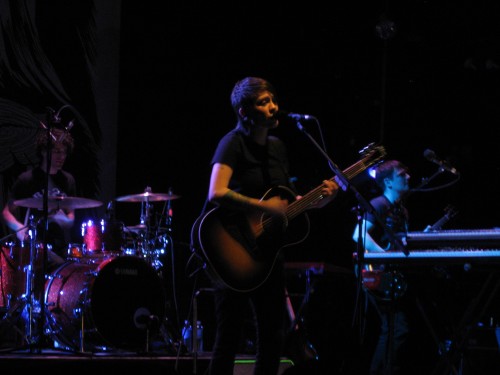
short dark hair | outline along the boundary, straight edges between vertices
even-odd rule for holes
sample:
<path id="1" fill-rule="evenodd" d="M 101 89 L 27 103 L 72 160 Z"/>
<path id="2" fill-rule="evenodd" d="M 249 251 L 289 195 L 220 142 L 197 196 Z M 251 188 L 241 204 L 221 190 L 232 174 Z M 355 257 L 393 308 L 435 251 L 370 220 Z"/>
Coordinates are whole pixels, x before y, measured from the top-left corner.
<path id="1" fill-rule="evenodd" d="M 384 182 L 385 178 L 391 177 L 391 176 L 396 169 L 402 169 L 408 172 L 408 167 L 404 165 L 404 164 L 397 160 L 387 160 L 379 164 L 378 164 L 375 170 L 375 180 L 378 186 L 383 190 L 385 189 L 385 184 Z"/>
<path id="2" fill-rule="evenodd" d="M 254 104 L 255 101 L 261 92 L 266 91 L 270 91 L 276 98 L 276 91 L 272 84 L 266 80 L 262 78 L 256 77 L 247 77 L 238 81 L 234 86 L 231 95 L 231 101 L 232 107 L 236 115 L 238 116 L 239 110 L 242 106 L 245 109 Z"/>

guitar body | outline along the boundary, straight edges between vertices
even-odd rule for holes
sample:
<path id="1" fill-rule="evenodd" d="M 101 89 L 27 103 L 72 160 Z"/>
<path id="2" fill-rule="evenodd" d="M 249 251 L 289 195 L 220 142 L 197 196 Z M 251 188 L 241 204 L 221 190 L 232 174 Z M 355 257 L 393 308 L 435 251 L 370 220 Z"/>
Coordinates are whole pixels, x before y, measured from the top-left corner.
<path id="1" fill-rule="evenodd" d="M 390 301 L 398 299 L 406 293 L 407 285 L 406 281 L 402 274 L 395 270 L 388 271 L 380 270 L 372 270 L 362 269 L 362 284 L 365 290 L 381 300 Z"/>
<path id="2" fill-rule="evenodd" d="M 362 284 L 365 290 L 378 298 L 386 301 L 390 301 L 402 297 L 405 293 L 407 289 L 407 283 L 402 273 L 395 270 L 386 271 L 379 268 L 384 268 L 384 266 L 378 265 L 378 269 L 371 265 L 367 265 L 367 269 L 362 269 Z M 445 208 L 445 215 L 434 224 L 426 228 L 423 232 L 440 230 L 442 226 L 448 222 L 451 218 L 455 217 L 458 212 L 453 206 L 450 205 Z M 386 251 L 390 251 L 391 249 L 387 247 Z"/>
<path id="3" fill-rule="evenodd" d="M 288 222 L 287 218 L 271 217 L 260 214 L 228 210 L 221 207 L 216 207 L 199 217 L 195 223 L 195 234 L 204 259 L 208 264 L 207 273 L 217 283 L 238 291 L 250 291 L 258 287 L 267 279 L 275 264 L 281 249 L 301 242 L 306 238 L 309 232 L 309 219 L 306 213 L 302 214 L 298 221 Z M 266 199 L 278 195 L 290 201 L 295 200 L 295 196 L 288 188 L 278 187 L 268 191 L 262 199 Z"/>

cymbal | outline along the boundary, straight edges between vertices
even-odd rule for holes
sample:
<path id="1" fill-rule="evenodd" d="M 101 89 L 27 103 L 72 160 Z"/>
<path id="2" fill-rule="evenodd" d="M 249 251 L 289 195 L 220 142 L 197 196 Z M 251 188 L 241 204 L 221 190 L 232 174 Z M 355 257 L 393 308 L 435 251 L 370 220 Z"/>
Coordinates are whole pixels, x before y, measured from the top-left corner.
<path id="1" fill-rule="evenodd" d="M 148 191 L 140 194 L 130 195 L 120 197 L 116 198 L 116 201 L 121 202 L 139 202 L 150 201 L 148 202 L 157 201 L 165 201 L 172 200 L 180 198 L 180 196 L 174 194 L 154 193 Z"/>
<path id="2" fill-rule="evenodd" d="M 155 233 L 160 234 L 167 232 L 167 228 L 155 227 L 149 227 L 148 229 L 148 225 L 144 224 L 139 224 L 137 225 L 131 226 L 127 226 L 125 227 L 127 231 L 137 233 L 148 231 L 148 230 Z"/>
<path id="3" fill-rule="evenodd" d="M 132 226 L 128 226 L 125 228 L 129 231 L 134 232 L 141 232 L 146 230 L 147 228 L 148 227 L 144 224 L 137 224 L 139 225 Z"/>
<path id="4" fill-rule="evenodd" d="M 49 210 L 56 209 L 78 209 L 98 207 L 102 205 L 103 203 L 99 201 L 90 199 L 77 197 L 59 196 L 49 196 L 47 201 Z M 14 205 L 15 204 L 22 207 L 39 209 L 43 209 L 43 198 L 27 198 L 23 199 L 14 201 Z"/>

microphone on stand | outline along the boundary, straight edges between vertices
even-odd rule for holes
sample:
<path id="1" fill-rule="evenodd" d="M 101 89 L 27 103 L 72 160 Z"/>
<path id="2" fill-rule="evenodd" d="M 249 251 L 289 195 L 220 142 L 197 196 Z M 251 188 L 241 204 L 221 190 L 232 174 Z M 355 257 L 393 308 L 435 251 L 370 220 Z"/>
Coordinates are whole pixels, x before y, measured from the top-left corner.
<path id="1" fill-rule="evenodd" d="M 276 115 L 277 118 L 280 119 L 288 118 L 296 121 L 313 120 L 318 120 L 314 116 L 306 114 L 301 114 L 289 112 L 282 110 L 280 110 Z"/>
<path id="2" fill-rule="evenodd" d="M 50 118 L 48 123 L 56 124 L 60 124 L 62 119 L 60 115 L 63 109 L 67 108 L 72 106 L 67 104 L 61 107 L 57 112 L 51 107 L 46 107 L 49 113 Z M 71 120 L 64 129 L 63 133 L 57 138 L 50 129 L 50 134 L 52 138 L 55 143 L 59 143 L 63 141 L 66 137 L 69 131 L 73 128 L 74 124 L 74 120 Z M 42 122 L 40 122 L 43 128 L 48 129 L 46 125 Z"/>
<path id="3" fill-rule="evenodd" d="M 59 143 L 63 141 L 66 137 L 70 130 L 73 128 L 74 124 L 73 120 L 72 119 L 64 129 L 64 131 L 61 135 L 57 140 L 56 143 Z"/>
<path id="4" fill-rule="evenodd" d="M 451 173 L 452 174 L 459 176 L 460 174 L 454 167 L 450 166 L 447 162 L 443 160 L 438 158 L 434 151 L 430 150 L 431 149 L 426 149 L 424 152 L 423 156 L 428 160 L 434 163 L 440 167 L 440 169 L 445 170 Z"/>
<path id="5" fill-rule="evenodd" d="M 281 110 L 277 112 L 275 116 L 278 120 L 283 119 L 290 119 L 294 121 L 296 125 L 299 130 L 304 131 L 304 129 L 301 123 L 303 121 L 310 121 L 312 120 L 318 122 L 317 118 L 311 115 L 294 113 Z"/>

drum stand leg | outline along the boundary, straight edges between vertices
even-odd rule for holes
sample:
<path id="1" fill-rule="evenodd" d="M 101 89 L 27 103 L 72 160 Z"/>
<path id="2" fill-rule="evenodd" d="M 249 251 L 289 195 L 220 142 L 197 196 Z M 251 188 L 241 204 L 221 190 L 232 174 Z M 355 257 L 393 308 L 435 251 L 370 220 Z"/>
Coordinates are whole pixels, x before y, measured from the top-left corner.
<path id="1" fill-rule="evenodd" d="M 85 330 L 85 319 L 83 313 L 81 313 L 81 317 L 80 336 L 80 352 L 83 353 L 85 352 Z"/>
<path id="2" fill-rule="evenodd" d="M 14 330 L 18 335 L 23 338 L 23 342 L 27 341 L 25 331 L 24 333 L 23 328 L 18 327 L 18 320 L 21 315 L 25 305 L 25 300 L 20 300 L 16 301 L 11 307 L 9 299 L 9 309 L 2 318 L 2 320 L 6 321 Z M 15 341 L 15 345 L 18 345 L 17 338 Z"/>
<path id="3" fill-rule="evenodd" d="M 41 250 L 43 254 L 37 254 L 37 249 L 35 245 L 36 231 L 35 226 L 33 223 L 33 217 L 31 217 L 30 242 L 30 260 L 29 264 L 26 268 L 26 283 L 25 306 L 26 311 L 25 315 L 26 333 L 27 342 L 30 346 L 41 342 L 41 338 L 43 329 L 42 312 L 42 297 L 43 293 L 40 292 L 44 279 L 43 273 L 41 278 L 38 273 L 44 270 L 35 270 L 36 261 L 40 255 L 44 256 L 47 250 L 44 246 Z"/>

